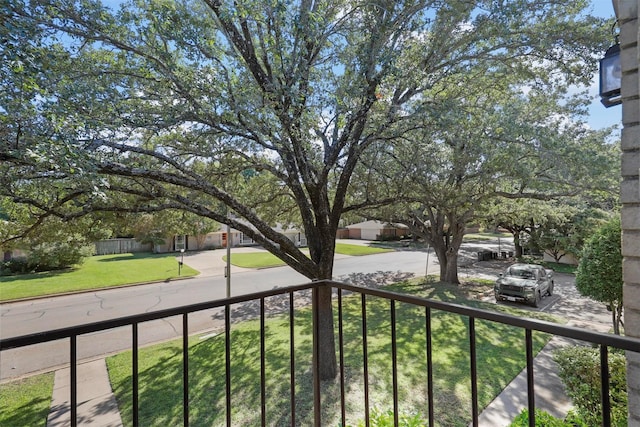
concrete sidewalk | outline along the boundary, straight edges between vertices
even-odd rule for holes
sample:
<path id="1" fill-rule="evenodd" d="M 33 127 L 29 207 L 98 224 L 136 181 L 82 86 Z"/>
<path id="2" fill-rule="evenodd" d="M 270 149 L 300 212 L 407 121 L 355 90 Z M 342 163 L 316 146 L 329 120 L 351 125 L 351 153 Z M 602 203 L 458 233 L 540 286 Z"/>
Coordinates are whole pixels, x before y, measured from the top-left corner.
<path id="1" fill-rule="evenodd" d="M 112 391 L 104 359 L 78 364 L 78 424 L 84 426 L 119 427 L 123 425 L 115 397 Z M 577 345 L 575 341 L 555 336 L 540 352 L 534 360 L 535 403 L 537 407 L 559 418 L 564 418 L 572 405 L 565 393 L 563 384 L 556 372 L 558 368 L 552 357 L 554 350 L 569 345 Z M 489 427 L 507 427 L 522 410 L 528 407 L 527 388 L 527 373 L 525 368 L 483 411 L 479 417 L 479 425 Z M 54 388 L 51 409 L 47 422 L 47 427 L 70 427 L 70 371 L 68 367 L 55 372 Z M 608 330 L 607 326 L 590 324 L 589 328 L 604 332 Z M 571 326 L 584 326 L 571 322 Z"/>
<path id="2" fill-rule="evenodd" d="M 184 255 L 176 254 L 176 260 L 184 259 L 184 264 L 199 271 L 201 276 L 205 277 L 224 276 L 227 262 L 222 259 L 226 256 L 226 249 L 212 249 L 199 251 L 185 252 Z M 235 247 L 231 249 L 232 253 L 265 252 L 264 249 L 257 247 Z M 231 271 L 232 275 L 240 272 L 254 270 L 238 267 L 231 264 Z"/>
<path id="3" fill-rule="evenodd" d="M 564 385 L 557 374 L 559 367 L 553 359 L 553 352 L 564 346 L 585 344 L 571 339 L 555 336 L 547 344 L 534 358 L 534 381 L 535 403 L 536 408 L 546 411 L 555 417 L 563 419 L 572 407 L 572 403 L 565 393 Z M 528 408 L 527 381 L 527 372 L 526 367 L 482 412 L 479 417 L 479 425 L 489 427 L 507 427 L 522 410 Z M 610 326 L 590 323 L 587 328 L 584 324 L 571 321 L 567 326 L 581 327 L 599 332 L 608 332 Z"/>
<path id="4" fill-rule="evenodd" d="M 78 425 L 102 427 L 122 427 L 122 422 L 116 400 L 109 381 L 105 360 L 100 359 L 79 364 L 77 374 L 77 399 L 78 403 L 77 412 Z M 54 386 L 50 413 L 47 420 L 47 427 L 66 427 L 71 425 L 70 414 L 70 368 L 64 368 L 55 372 Z"/>

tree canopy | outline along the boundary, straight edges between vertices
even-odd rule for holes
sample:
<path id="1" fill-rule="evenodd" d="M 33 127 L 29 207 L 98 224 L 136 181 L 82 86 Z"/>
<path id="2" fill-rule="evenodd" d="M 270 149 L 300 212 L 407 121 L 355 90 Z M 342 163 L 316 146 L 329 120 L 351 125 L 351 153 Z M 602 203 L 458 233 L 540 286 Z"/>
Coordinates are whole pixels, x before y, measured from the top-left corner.
<path id="1" fill-rule="evenodd" d="M 288 4 L 277 1 L 193 1 L 171 2 L 150 0 L 125 3 L 116 12 L 96 2 L 56 1 L 13 2 L 2 7 L 9 24 L 3 35 L 3 87 L 10 95 L 3 101 L 5 137 L 1 151 L 4 193 L 13 199 L 39 208 L 38 214 L 69 218 L 97 210 L 153 211 L 175 208 L 233 225 L 310 278 L 331 277 L 333 238 L 342 212 L 393 200 L 393 193 L 374 201 L 358 195 L 345 204 L 348 185 L 360 157 L 375 143 L 397 141 L 416 128 L 431 125 L 425 113 L 442 111 L 463 95 L 469 82 L 489 73 L 484 85 L 525 83 L 548 89 L 586 80 L 595 63 L 589 57 L 602 46 L 591 37 L 598 21 L 580 14 L 585 3 L 514 1 L 508 3 L 407 1 L 376 4 L 364 1 L 295 2 Z M 311 259 L 271 227 L 273 219 L 281 215 L 303 226 L 310 244 Z M 243 221 L 227 219 L 227 208 Z"/>
<path id="2" fill-rule="evenodd" d="M 560 216 L 559 207 L 570 199 L 597 191 L 605 193 L 615 191 L 619 164 L 615 145 L 607 143 L 607 132 L 589 130 L 580 120 L 574 106 L 560 105 L 558 98 L 549 99 L 548 94 L 532 90 L 525 94 L 505 87 L 486 90 L 483 79 L 479 78 L 465 86 L 465 95 L 447 104 L 448 109 L 428 117 L 431 125 L 404 135 L 412 141 L 401 147 L 397 145 L 363 157 L 359 177 L 352 186 L 367 194 L 385 192 L 400 195 L 399 203 L 369 211 L 369 216 L 406 224 L 414 235 L 424 238 L 434 249 L 439 261 L 441 280 L 457 284 L 457 259 L 466 227 L 470 224 L 488 224 L 492 227 L 503 225 L 519 237 L 520 230 L 532 233 L 542 225 Z"/>
<path id="3" fill-rule="evenodd" d="M 56 217 L 68 220 L 96 212 L 157 212 L 172 208 L 232 225 L 310 279 L 331 278 L 336 232 L 342 213 L 398 201 L 397 193 L 348 192 L 361 157 L 384 144 L 391 153 L 437 123 L 449 123 L 451 128 L 435 127 L 455 147 L 479 131 L 458 122 L 467 120 L 463 110 L 457 115 L 445 114 L 465 104 L 468 88 L 523 90 L 528 87 L 551 96 L 563 95 L 570 84 L 587 85 L 596 68 L 595 56 L 604 50 L 606 39 L 596 39 L 602 22 L 584 13 L 587 1 L 545 0 L 412 0 L 373 2 L 366 0 L 181 0 L 130 0 L 114 11 L 95 0 L 19 0 L 2 4 L 0 84 L 2 91 L 2 137 L 0 149 L 0 195 L 31 207 L 33 218 Z M 300 224 L 308 239 L 310 258 L 271 226 L 276 217 Z M 330 322 L 330 295 L 322 295 L 323 319 Z M 504 140 L 505 154 L 520 145 Z M 333 340 L 327 339 L 320 347 L 332 353 Z M 444 146 L 430 147 L 426 138 L 421 145 L 430 153 Z M 476 90 L 473 100 L 483 101 Z"/>

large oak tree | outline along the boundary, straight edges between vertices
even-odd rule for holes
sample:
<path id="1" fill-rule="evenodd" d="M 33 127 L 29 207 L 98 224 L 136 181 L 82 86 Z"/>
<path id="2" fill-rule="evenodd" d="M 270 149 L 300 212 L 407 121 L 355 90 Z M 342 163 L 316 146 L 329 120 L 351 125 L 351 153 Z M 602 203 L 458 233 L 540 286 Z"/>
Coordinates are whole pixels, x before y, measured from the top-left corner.
<path id="1" fill-rule="evenodd" d="M 580 13 L 587 2 L 535 0 L 479 1 L 406 0 L 402 1 L 330 0 L 319 1 L 243 0 L 140 0 L 128 2 L 116 11 L 103 7 L 99 1 L 36 0 L 2 3 L 2 55 L 2 129 L 0 178 L 2 195 L 33 207 L 33 217 L 56 216 L 67 219 L 98 211 L 145 212 L 178 209 L 232 225 L 310 279 L 328 279 L 332 274 L 336 231 L 342 212 L 393 201 L 395 193 L 376 200 L 360 195 L 345 197 L 360 157 L 379 142 L 395 143 L 419 124 L 421 114 L 443 101 L 433 93 L 457 75 L 472 78 L 493 69 L 579 81 L 603 46 L 592 40 L 599 22 Z M 321 315 L 322 377 L 329 378 L 336 374 L 330 292 L 322 290 L 314 299 Z M 307 236 L 310 258 L 270 225 L 279 215 L 299 222 Z"/>

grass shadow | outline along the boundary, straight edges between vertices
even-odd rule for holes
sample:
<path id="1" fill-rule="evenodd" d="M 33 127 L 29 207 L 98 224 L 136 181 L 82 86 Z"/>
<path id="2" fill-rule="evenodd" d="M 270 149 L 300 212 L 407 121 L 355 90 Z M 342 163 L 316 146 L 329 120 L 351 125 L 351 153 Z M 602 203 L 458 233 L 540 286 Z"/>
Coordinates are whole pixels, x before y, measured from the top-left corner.
<path id="1" fill-rule="evenodd" d="M 70 273 L 78 270 L 78 267 L 72 267 L 70 268 L 61 269 L 52 271 L 21 274 L 0 275 L 0 280 L 4 283 L 9 283 L 17 281 L 29 280 L 33 279 L 54 278 L 61 276 L 61 275 Z"/>
<path id="2" fill-rule="evenodd" d="M 127 254 L 113 255 L 105 255 L 99 256 L 98 262 L 113 262 L 122 261 L 137 260 L 146 259 L 163 258 L 169 256 L 176 256 L 180 253 L 175 254 L 169 253 L 156 254 L 154 253 L 125 253 Z"/>
<path id="3" fill-rule="evenodd" d="M 294 315 L 295 423 L 291 421 L 291 358 L 288 314 L 277 314 L 289 311 L 289 297 L 266 298 L 267 318 L 265 322 L 265 420 L 267 425 L 313 425 L 312 342 L 310 296 L 297 296 Z M 471 418 L 471 387 L 469 367 L 469 322 L 466 317 L 434 310 L 431 317 L 432 331 L 435 415 L 438 425 L 467 426 Z M 233 307 L 230 339 L 231 387 L 231 425 L 260 425 L 262 421 L 260 380 L 261 373 L 260 322 L 255 317 L 260 311 L 260 301 Z M 179 341 L 140 351 L 140 422 L 144 425 L 177 425 L 182 423 L 182 349 Z M 227 417 L 226 390 L 225 333 L 203 340 L 193 336 L 190 340 L 189 386 L 190 423 L 195 426 L 224 425 Z M 396 303 L 396 338 L 400 412 L 427 414 L 427 370 L 425 309 L 404 303 Z M 478 397 L 480 408 L 486 406 L 526 366 L 524 332 L 516 327 L 476 320 L 478 379 Z M 385 411 L 393 408 L 390 301 L 375 297 L 366 297 L 369 406 Z M 345 374 L 347 425 L 357 425 L 364 417 L 364 361 L 361 296 L 344 294 L 343 298 L 344 368 Z M 108 364 L 114 390 L 126 425 L 131 425 L 131 357 L 130 353 L 109 358 Z M 387 288 L 393 291 L 460 303 L 467 289 L 463 286 L 446 285 L 416 280 L 406 280 Z M 322 425 L 338 425 L 340 421 L 340 383 L 338 378 L 322 383 Z M 535 352 L 542 348 L 548 338 L 542 334 L 534 334 Z M 465 304 L 486 308 L 490 305 L 476 300 L 464 300 Z M 334 309 L 336 331 L 339 323 L 337 304 Z"/>
<path id="4" fill-rule="evenodd" d="M 5 426 L 40 426 L 45 427 L 47 424 L 47 418 L 49 413 L 54 382 L 54 373 L 51 372 L 19 380 L 14 381 L 0 385 L 0 402 L 2 402 L 2 411 L 0 411 L 0 425 Z"/>

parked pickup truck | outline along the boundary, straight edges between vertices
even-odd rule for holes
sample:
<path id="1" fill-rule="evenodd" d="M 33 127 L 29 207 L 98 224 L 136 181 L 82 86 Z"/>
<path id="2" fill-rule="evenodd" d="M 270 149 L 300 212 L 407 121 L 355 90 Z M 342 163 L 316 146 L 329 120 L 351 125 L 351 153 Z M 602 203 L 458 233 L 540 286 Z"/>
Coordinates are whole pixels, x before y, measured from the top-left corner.
<path id="1" fill-rule="evenodd" d="M 540 265 L 530 264 L 522 264 L 518 263 L 512 265 L 506 269 L 504 273 L 499 275 L 494 287 L 496 301 L 512 301 L 525 302 L 535 307 L 538 307 L 543 296 L 552 295 L 554 290 L 553 270 L 546 269 Z"/>

